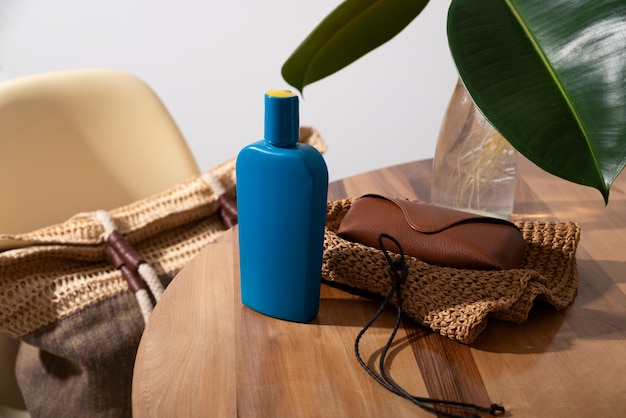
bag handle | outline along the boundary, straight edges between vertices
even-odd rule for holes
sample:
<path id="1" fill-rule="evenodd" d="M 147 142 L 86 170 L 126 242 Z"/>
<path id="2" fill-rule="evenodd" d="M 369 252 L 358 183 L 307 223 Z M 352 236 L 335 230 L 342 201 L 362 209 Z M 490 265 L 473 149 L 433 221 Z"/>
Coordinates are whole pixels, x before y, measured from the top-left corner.
<path id="1" fill-rule="evenodd" d="M 103 227 L 105 232 L 104 237 L 107 244 L 110 257 L 114 266 L 121 271 L 122 275 L 128 284 L 129 288 L 134 294 L 146 323 L 154 307 L 150 294 L 154 297 L 155 303 L 159 300 L 164 291 L 164 288 L 155 271 L 145 260 L 128 242 L 124 237 L 117 229 L 115 222 L 108 212 L 103 210 L 99 210 L 94 213 L 94 217 Z"/>

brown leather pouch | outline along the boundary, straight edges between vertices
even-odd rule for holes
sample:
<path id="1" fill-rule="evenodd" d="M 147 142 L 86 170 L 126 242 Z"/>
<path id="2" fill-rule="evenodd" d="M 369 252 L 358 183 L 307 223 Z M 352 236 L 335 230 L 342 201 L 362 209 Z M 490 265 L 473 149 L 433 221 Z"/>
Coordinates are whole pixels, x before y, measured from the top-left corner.
<path id="1" fill-rule="evenodd" d="M 479 270 L 512 269 L 520 268 L 524 257 L 525 249 L 525 241 L 520 230 L 512 223 L 505 220 L 478 215 L 424 203 L 370 194 L 363 196 L 355 201 L 342 220 L 338 230 L 338 235 L 345 239 L 379 249 L 378 239 L 381 233 L 388 234 L 397 239 L 406 255 L 412 256 L 430 264 L 448 267 Z"/>

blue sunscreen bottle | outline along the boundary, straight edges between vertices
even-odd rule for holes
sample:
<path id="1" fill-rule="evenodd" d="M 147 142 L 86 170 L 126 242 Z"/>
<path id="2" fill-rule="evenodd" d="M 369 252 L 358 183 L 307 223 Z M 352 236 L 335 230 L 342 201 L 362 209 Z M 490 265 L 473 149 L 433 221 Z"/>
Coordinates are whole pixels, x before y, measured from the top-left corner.
<path id="1" fill-rule="evenodd" d="M 298 96 L 291 92 L 283 90 L 276 90 L 265 93 L 265 118 L 264 139 L 244 147 L 237 156 L 236 169 L 241 293 L 242 303 L 252 309 L 266 315 L 295 322 L 307 322 L 317 315 L 319 308 L 323 245 L 328 183 L 328 171 L 322 155 L 313 147 L 299 142 L 299 108 Z"/>

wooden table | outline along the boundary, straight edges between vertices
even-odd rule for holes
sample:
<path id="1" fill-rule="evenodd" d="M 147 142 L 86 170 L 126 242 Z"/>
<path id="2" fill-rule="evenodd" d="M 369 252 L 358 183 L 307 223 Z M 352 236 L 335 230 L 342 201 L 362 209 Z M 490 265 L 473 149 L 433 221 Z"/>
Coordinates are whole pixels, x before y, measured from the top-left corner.
<path id="1" fill-rule="evenodd" d="M 307 325 L 271 319 L 243 307 L 240 302 L 236 232 L 228 231 L 219 242 L 209 245 L 172 281 L 149 320 L 138 351 L 133 379 L 133 410 L 135 416 L 186 417 L 400 417 L 433 416 L 409 402 L 389 392 L 371 379 L 354 359 L 354 338 L 380 304 L 323 286 L 319 317 Z M 598 191 L 560 180 L 521 160 L 514 217 L 522 219 L 576 221 L 581 225 L 582 237 L 578 250 L 579 292 L 572 306 L 561 312 L 546 307 L 534 309 L 526 322 L 520 325 L 492 320 L 474 344 L 464 345 L 442 337 L 409 320 L 404 322 L 391 351 L 390 375 L 412 394 L 490 405 L 494 402 L 503 404 L 511 417 L 625 417 L 626 413 L 626 176 L 621 176 L 612 188 L 610 202 L 606 209 Z M 381 169 L 330 184 L 330 200 L 372 192 L 429 200 L 430 160 Z M 389 308 L 368 333 L 361 346 L 365 360 L 374 365 L 393 327 L 396 312 Z"/>

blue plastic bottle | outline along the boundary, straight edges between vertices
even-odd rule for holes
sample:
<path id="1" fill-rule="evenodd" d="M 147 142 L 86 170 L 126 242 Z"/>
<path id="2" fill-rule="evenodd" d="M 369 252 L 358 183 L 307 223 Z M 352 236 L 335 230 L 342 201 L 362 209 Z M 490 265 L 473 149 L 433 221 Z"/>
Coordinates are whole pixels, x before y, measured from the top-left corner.
<path id="1" fill-rule="evenodd" d="M 311 146 L 299 143 L 299 119 L 298 96 L 287 90 L 268 91 L 265 96 L 265 132 L 264 139 L 243 148 L 237 158 L 236 168 L 241 288 L 242 303 L 252 309 L 269 316 L 299 322 L 307 322 L 317 315 L 319 307 L 323 245 L 328 183 L 327 167 L 321 154 Z"/>

